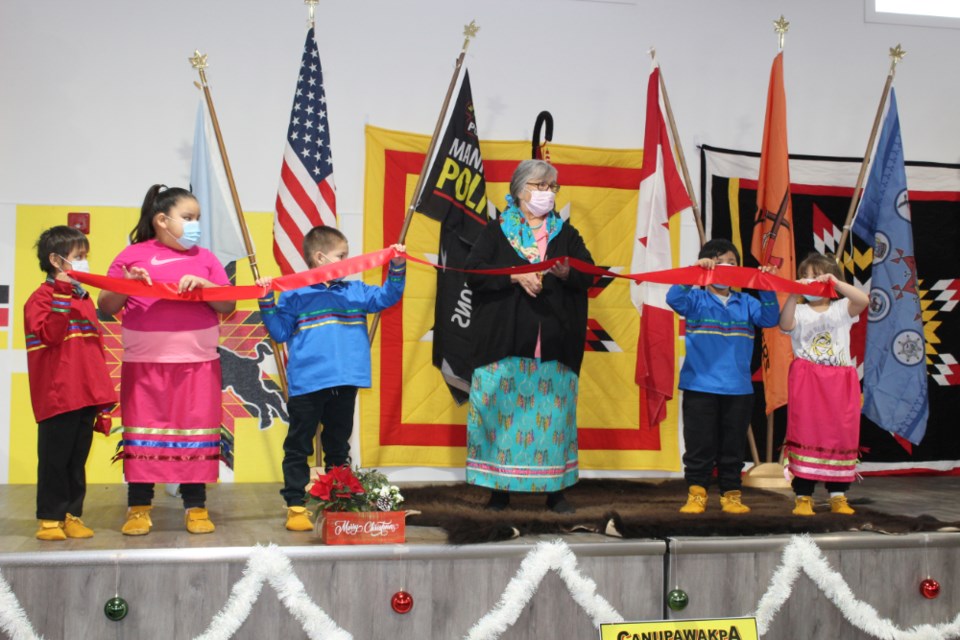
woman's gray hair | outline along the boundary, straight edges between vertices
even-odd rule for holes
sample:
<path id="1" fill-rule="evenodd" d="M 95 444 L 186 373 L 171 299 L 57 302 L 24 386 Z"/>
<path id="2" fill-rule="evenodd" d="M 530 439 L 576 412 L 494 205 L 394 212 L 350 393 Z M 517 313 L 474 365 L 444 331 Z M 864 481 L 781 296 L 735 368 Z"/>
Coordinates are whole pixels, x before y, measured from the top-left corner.
<path id="1" fill-rule="evenodd" d="M 550 164 L 542 160 L 535 159 L 523 160 L 514 171 L 510 184 L 509 191 L 517 206 L 519 206 L 520 198 L 520 194 L 528 182 L 556 182 L 558 175 L 557 170 Z"/>

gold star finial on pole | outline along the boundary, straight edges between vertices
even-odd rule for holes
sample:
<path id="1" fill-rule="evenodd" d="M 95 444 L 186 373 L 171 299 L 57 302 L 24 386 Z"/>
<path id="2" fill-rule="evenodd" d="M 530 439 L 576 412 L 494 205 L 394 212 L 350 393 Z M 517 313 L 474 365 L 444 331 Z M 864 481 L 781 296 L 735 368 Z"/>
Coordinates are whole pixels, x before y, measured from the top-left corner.
<path id="1" fill-rule="evenodd" d="M 778 36 L 779 49 L 782 50 L 784 46 L 785 35 L 789 28 L 789 23 L 781 13 L 781 15 L 778 20 L 773 21 L 774 29 Z"/>
<path id="2" fill-rule="evenodd" d="M 891 47 L 889 50 L 889 55 L 891 59 L 891 70 L 895 68 L 899 62 L 903 59 L 907 52 L 901 46 L 899 42 L 895 47 Z"/>
<path id="3" fill-rule="evenodd" d="M 465 39 L 461 49 L 466 50 L 469 44 L 471 38 L 475 37 L 477 33 L 480 29 L 480 26 L 476 24 L 475 20 L 471 20 L 469 24 L 464 26 L 463 34 Z"/>
<path id="4" fill-rule="evenodd" d="M 207 61 L 207 54 L 201 54 L 197 48 L 192 56 L 188 59 L 190 62 L 193 68 L 199 70 L 204 69 L 208 66 Z"/>
<path id="5" fill-rule="evenodd" d="M 193 55 L 188 59 L 194 69 L 198 71 L 203 85 L 207 85 L 205 74 L 205 70 L 208 66 L 207 61 L 207 54 L 201 54 L 197 48 Z"/>

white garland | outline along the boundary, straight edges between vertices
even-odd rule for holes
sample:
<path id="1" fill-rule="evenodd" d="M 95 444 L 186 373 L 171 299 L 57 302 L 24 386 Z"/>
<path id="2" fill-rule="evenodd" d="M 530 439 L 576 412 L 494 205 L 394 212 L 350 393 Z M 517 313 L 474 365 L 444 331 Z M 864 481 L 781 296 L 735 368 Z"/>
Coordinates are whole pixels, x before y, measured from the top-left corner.
<path id="1" fill-rule="evenodd" d="M 352 636 L 333 622 L 320 607 L 315 604 L 294 572 L 289 560 L 274 543 L 266 547 L 256 545 L 244 570 L 244 577 L 234 585 L 229 599 L 222 609 L 212 620 L 209 628 L 195 640 L 226 640 L 232 637 L 249 615 L 253 604 L 258 600 L 263 583 L 268 582 L 277 593 L 281 601 L 302 626 L 311 640 L 352 640 Z"/>
<path id="2" fill-rule="evenodd" d="M 541 542 L 524 558 L 517 573 L 507 586 L 497 605 L 474 625 L 465 637 L 469 640 L 496 640 L 506 630 L 514 624 L 538 588 L 548 570 L 555 570 L 565 583 L 572 597 L 591 618 L 596 628 L 602 623 L 623 622 L 623 618 L 605 599 L 596 593 L 596 583 L 581 574 L 577 568 L 576 558 L 566 543 L 559 539 L 553 542 Z"/>
<path id="3" fill-rule="evenodd" d="M 17 598 L 10 588 L 2 573 L 0 573 L 0 627 L 11 640 L 42 640 L 42 637 L 37 635 Z"/>
<path id="4" fill-rule="evenodd" d="M 767 591 L 759 601 L 755 615 L 760 636 L 764 635 L 782 606 L 791 594 L 793 586 L 802 570 L 834 604 L 851 624 L 869 635 L 882 640 L 948 640 L 960 637 L 960 613 L 952 622 L 936 625 L 920 625 L 904 630 L 879 615 L 874 607 L 857 599 L 841 575 L 832 569 L 821 551 L 809 536 L 793 536 L 782 553 L 782 561 L 773 575 Z M 259 598 L 264 582 L 269 582 L 284 605 L 301 624 L 311 640 L 352 640 L 352 635 L 341 628 L 309 597 L 287 558 L 276 545 L 254 547 L 241 578 L 234 586 L 227 602 L 198 640 L 226 640 L 232 637 L 250 614 L 253 605 Z M 555 570 L 565 583 L 572 597 L 591 618 L 594 624 L 622 622 L 623 618 L 605 599 L 596 593 L 596 584 L 579 572 L 575 555 L 562 540 L 541 542 L 525 556 L 517 573 L 508 584 L 496 606 L 476 623 L 465 636 L 469 640 L 495 640 L 516 622 L 549 570 Z M 8 583 L 0 572 L 0 629 L 12 640 L 43 640 L 35 631 Z"/>
<path id="5" fill-rule="evenodd" d="M 793 536 L 783 552 L 781 564 L 774 573 L 769 587 L 757 605 L 756 618 L 759 635 L 765 634 L 777 613 L 792 592 L 792 588 L 801 571 L 807 574 L 814 583 L 834 604 L 851 624 L 871 636 L 884 640 L 945 640 L 960 636 L 960 613 L 952 622 L 936 625 L 920 625 L 905 630 L 898 627 L 889 620 L 881 617 L 874 607 L 857 599 L 841 575 L 832 569 L 821 551 L 809 536 Z"/>

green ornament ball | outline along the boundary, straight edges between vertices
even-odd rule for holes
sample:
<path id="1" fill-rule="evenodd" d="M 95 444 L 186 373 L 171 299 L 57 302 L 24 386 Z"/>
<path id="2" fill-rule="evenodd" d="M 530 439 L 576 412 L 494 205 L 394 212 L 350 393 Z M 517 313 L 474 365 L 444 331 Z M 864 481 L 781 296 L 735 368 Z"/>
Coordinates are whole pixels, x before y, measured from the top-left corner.
<path id="1" fill-rule="evenodd" d="M 119 596 L 115 596 L 107 601 L 104 606 L 104 612 L 107 618 L 113 621 L 120 621 L 128 614 L 129 608 L 127 601 Z"/>
<path id="2" fill-rule="evenodd" d="M 668 607 L 673 611 L 682 611 L 689 605 L 689 596 L 684 590 L 677 588 L 672 590 L 668 593 L 667 600 Z"/>

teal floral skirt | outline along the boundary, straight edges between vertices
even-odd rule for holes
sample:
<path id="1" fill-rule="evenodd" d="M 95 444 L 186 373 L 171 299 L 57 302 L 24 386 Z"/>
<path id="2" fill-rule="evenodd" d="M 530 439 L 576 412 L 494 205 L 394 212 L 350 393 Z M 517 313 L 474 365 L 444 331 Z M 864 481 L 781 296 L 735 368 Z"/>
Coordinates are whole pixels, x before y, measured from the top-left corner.
<path id="1" fill-rule="evenodd" d="M 468 483 L 493 489 L 523 492 L 553 492 L 574 485 L 578 478 L 577 409 L 578 377 L 571 369 L 556 361 L 542 362 L 538 359 L 510 357 L 474 370 L 472 378 L 467 426 L 466 479 Z"/>

